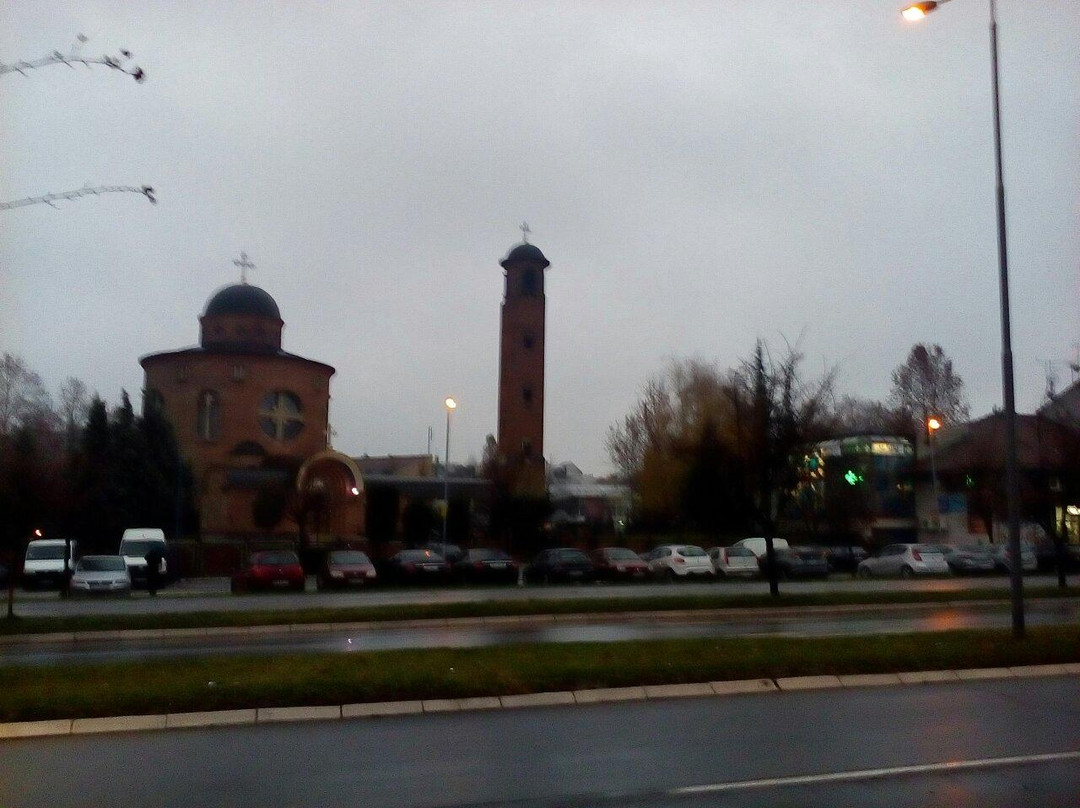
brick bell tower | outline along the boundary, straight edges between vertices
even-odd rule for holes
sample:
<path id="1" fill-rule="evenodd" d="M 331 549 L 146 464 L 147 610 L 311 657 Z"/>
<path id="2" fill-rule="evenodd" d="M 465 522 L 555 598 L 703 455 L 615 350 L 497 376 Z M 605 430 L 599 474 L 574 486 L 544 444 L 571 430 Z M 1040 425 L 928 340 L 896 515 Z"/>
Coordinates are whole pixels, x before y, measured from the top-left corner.
<path id="1" fill-rule="evenodd" d="M 508 482 L 516 495 L 542 497 L 546 491 L 546 468 L 543 454 L 545 345 L 545 312 L 544 271 L 550 264 L 539 248 L 526 241 L 514 247 L 501 262 L 505 276 L 504 298 L 501 309 L 501 331 L 498 436 L 498 452 L 507 472 Z"/>

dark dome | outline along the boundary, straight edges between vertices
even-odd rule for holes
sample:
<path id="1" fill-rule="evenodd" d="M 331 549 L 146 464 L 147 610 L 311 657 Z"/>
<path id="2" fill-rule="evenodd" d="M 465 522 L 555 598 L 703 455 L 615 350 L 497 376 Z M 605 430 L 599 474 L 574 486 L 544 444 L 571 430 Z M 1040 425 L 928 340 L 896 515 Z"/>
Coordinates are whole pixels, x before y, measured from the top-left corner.
<path id="1" fill-rule="evenodd" d="M 506 257 L 500 262 L 502 267 L 506 268 L 508 264 L 522 262 L 540 263 L 542 269 L 548 267 L 550 263 L 539 248 L 532 244 L 527 243 L 523 243 L 512 248 Z"/>
<path id="2" fill-rule="evenodd" d="M 223 287 L 211 297 L 205 309 L 205 316 L 222 315 L 254 315 L 281 320 L 279 308 L 270 294 L 258 287 L 246 284 L 237 284 Z"/>

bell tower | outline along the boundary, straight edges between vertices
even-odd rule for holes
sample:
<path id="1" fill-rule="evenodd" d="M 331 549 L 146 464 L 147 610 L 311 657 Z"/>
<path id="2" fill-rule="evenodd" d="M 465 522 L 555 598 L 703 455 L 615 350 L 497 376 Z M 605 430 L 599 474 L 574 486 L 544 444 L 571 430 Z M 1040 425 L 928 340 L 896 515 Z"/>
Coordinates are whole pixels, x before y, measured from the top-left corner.
<path id="1" fill-rule="evenodd" d="M 550 264 L 540 249 L 526 241 L 514 247 L 500 263 L 504 270 L 504 297 L 501 309 L 501 324 L 498 441 L 499 456 L 505 465 L 512 490 L 519 495 L 542 496 L 546 490 L 546 470 L 543 452 L 545 345 L 545 312 L 544 271 Z"/>

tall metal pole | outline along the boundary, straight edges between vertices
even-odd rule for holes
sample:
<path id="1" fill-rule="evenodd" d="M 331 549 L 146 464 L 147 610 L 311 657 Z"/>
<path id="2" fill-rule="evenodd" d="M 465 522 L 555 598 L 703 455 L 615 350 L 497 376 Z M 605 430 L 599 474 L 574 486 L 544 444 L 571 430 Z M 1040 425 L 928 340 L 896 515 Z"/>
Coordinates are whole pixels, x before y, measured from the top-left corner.
<path id="1" fill-rule="evenodd" d="M 444 469 L 444 506 L 442 532 L 443 546 L 442 548 L 444 559 L 446 555 L 447 539 L 447 526 L 449 506 L 449 458 L 450 436 L 450 423 L 451 409 L 448 405 L 446 413 L 446 439 Z"/>
<path id="2" fill-rule="evenodd" d="M 932 486 L 934 501 L 935 526 L 935 531 L 940 530 L 941 524 L 940 494 L 936 469 L 934 439 L 934 430 L 927 428 L 927 438 L 929 447 L 932 475 Z"/>
<path id="3" fill-rule="evenodd" d="M 1019 488 L 1013 365 L 1011 335 L 1004 186 L 1003 182 L 1000 121 L 998 51 L 996 11 L 996 0 L 989 0 L 993 91 L 993 109 L 997 220 L 1002 342 L 1002 368 L 1006 447 L 1005 466 L 1009 553 L 1011 557 L 1010 580 L 1013 636 L 1018 639 L 1023 638 L 1025 630 L 1021 549 L 1020 540 Z"/>

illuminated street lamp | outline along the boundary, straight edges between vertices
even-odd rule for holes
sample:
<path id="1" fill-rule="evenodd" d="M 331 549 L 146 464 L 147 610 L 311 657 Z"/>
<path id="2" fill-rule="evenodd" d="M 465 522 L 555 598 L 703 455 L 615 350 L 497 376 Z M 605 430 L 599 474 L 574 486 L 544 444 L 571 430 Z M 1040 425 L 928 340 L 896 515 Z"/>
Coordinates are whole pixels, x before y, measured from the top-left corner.
<path id="1" fill-rule="evenodd" d="M 451 413 L 458 407 L 455 398 L 447 397 L 444 402 L 446 409 L 446 440 L 444 464 L 444 503 L 442 533 L 442 547 L 444 560 L 446 556 L 447 538 L 447 520 L 449 508 L 449 460 Z"/>
<path id="2" fill-rule="evenodd" d="M 926 420 L 927 437 L 930 455 L 932 476 L 932 484 L 935 507 L 935 528 L 940 528 L 941 516 L 939 486 L 936 472 L 935 453 L 935 432 L 941 428 L 942 424 L 941 420 L 935 416 L 931 416 Z"/>
<path id="3" fill-rule="evenodd" d="M 1023 588 L 1020 541 L 1019 492 L 1014 384 L 1009 295 L 1005 207 L 1005 197 L 1002 168 L 996 0 L 989 0 L 996 193 L 997 229 L 1002 341 L 1002 370 L 1005 425 L 1005 474 L 1008 523 L 1008 547 L 1012 560 L 1010 574 L 1013 635 L 1018 639 L 1024 636 Z M 917 21 L 950 0 L 937 0 L 937 2 L 920 2 L 907 6 L 901 13 L 906 20 Z"/>

